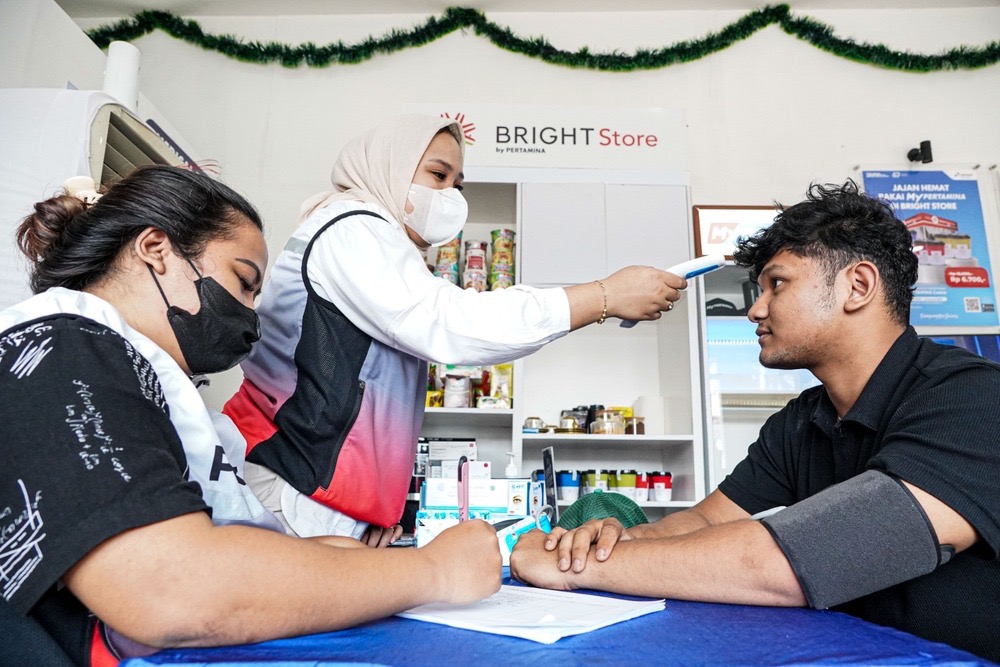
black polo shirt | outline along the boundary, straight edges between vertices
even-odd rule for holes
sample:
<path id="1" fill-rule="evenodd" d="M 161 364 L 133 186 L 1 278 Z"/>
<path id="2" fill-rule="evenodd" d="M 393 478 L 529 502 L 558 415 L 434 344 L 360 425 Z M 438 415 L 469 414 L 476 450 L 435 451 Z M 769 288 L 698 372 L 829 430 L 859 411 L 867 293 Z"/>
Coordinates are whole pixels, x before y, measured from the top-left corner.
<path id="1" fill-rule="evenodd" d="M 747 456 L 720 485 L 718 489 L 751 515 L 776 506 L 787 506 L 872 468 L 906 481 L 940 499 L 963 516 L 979 532 L 979 542 L 932 573 L 839 606 L 838 610 L 962 648 L 996 661 L 1000 660 L 1000 389 L 1000 366 L 964 350 L 919 338 L 910 327 L 894 343 L 845 417 L 841 421 L 823 386 L 807 390 L 766 421 Z M 873 521 L 893 521 L 892 516 L 879 516 L 879 507 L 864 507 Z"/>

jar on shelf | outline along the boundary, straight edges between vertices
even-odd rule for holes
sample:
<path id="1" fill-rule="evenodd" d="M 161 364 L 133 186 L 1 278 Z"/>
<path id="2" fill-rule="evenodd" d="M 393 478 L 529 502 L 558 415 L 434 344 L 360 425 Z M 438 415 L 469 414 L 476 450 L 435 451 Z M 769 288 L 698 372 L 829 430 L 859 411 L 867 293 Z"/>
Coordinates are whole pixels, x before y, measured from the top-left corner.
<path id="1" fill-rule="evenodd" d="M 645 433 L 644 417 L 634 416 L 625 419 L 625 434 L 630 435 L 644 435 Z"/>
<path id="2" fill-rule="evenodd" d="M 539 417 L 533 416 L 525 417 L 523 428 L 524 432 L 531 433 L 538 432 L 539 429 L 543 428 L 544 424 L 543 420 Z"/>
<path id="3" fill-rule="evenodd" d="M 446 408 L 468 408 L 471 404 L 471 382 L 469 377 L 464 375 L 447 375 L 445 379 L 443 397 L 443 406 Z"/>
<path id="4" fill-rule="evenodd" d="M 593 434 L 612 435 L 620 435 L 625 433 L 625 424 L 619 412 L 612 410 L 600 410 L 596 413 L 594 421 L 589 425 L 589 433 Z"/>
<path id="5" fill-rule="evenodd" d="M 585 424 L 582 426 L 585 430 L 589 431 L 591 424 L 595 421 L 597 412 L 605 409 L 605 405 L 593 404 L 586 408 Z"/>

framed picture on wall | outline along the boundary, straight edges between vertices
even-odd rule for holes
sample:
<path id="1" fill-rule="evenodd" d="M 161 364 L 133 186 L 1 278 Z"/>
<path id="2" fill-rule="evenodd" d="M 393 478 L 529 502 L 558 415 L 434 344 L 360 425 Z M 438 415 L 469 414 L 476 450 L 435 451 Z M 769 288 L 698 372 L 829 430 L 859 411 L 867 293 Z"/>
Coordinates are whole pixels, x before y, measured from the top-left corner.
<path id="1" fill-rule="evenodd" d="M 737 206 L 715 205 L 693 205 L 693 218 L 695 250 L 696 257 L 712 254 L 723 254 L 727 260 L 731 260 L 736 241 L 739 237 L 752 235 L 759 230 L 768 227 L 774 220 L 777 210 L 774 206 Z"/>

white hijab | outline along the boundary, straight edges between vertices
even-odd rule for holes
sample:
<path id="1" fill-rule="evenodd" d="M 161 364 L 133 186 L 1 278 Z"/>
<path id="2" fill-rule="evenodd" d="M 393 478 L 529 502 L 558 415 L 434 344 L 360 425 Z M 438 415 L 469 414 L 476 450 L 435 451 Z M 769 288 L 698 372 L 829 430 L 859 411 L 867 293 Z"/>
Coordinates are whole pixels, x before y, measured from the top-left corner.
<path id="1" fill-rule="evenodd" d="M 410 114 L 391 117 L 365 134 L 350 141 L 344 146 L 332 170 L 331 181 L 335 190 L 317 194 L 305 201 L 300 210 L 300 221 L 309 217 L 314 211 L 340 200 L 357 200 L 380 205 L 390 212 L 396 221 L 401 223 L 410 186 L 421 158 L 436 134 L 446 128 L 457 140 L 464 157 L 464 139 L 460 124 L 453 120 L 427 115 Z"/>

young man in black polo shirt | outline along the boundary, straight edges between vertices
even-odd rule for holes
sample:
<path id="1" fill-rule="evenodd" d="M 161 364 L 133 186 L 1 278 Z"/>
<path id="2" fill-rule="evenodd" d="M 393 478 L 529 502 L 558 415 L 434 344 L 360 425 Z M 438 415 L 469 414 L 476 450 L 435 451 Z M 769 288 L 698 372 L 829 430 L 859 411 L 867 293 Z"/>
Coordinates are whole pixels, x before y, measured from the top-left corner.
<path id="1" fill-rule="evenodd" d="M 768 368 L 809 369 L 823 384 L 802 393 L 766 422 L 747 456 L 712 494 L 690 509 L 626 530 L 615 520 L 592 521 L 574 531 L 523 536 L 511 558 L 512 574 L 525 582 L 557 589 L 590 588 L 631 594 L 747 604 L 832 608 L 1000 661 L 1000 497 L 995 480 L 1000 479 L 1000 367 L 963 350 L 919 339 L 907 322 L 917 268 L 908 231 L 884 202 L 862 195 L 851 181 L 841 187 L 812 186 L 806 200 L 779 213 L 773 226 L 739 242 L 734 261 L 749 268 L 763 291 L 747 315 L 757 326 L 761 363 Z M 783 508 L 756 522 L 752 516 Z"/>

